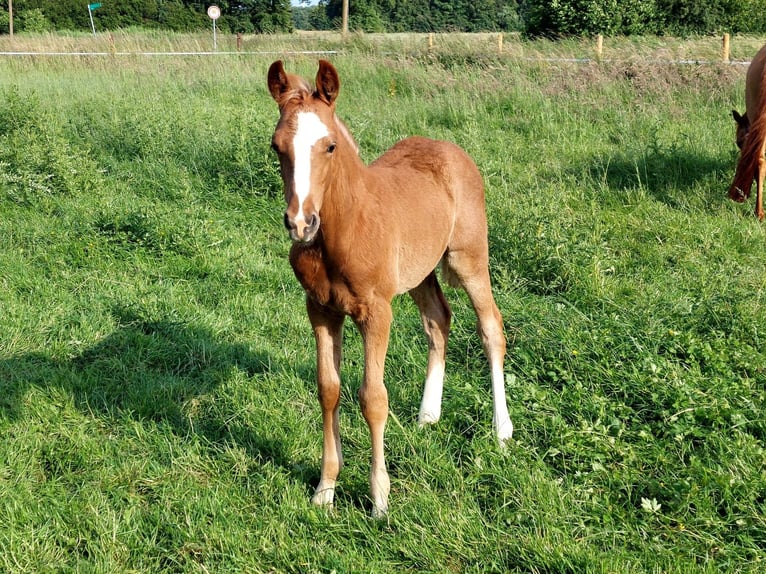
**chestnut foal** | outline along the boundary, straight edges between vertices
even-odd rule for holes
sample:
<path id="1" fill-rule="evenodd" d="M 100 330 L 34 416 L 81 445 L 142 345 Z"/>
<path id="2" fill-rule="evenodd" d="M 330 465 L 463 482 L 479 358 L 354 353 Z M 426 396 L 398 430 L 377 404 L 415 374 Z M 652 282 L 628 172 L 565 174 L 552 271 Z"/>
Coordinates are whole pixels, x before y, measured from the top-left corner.
<path id="1" fill-rule="evenodd" d="M 511 437 L 513 429 L 506 405 L 503 366 L 506 345 L 501 317 L 492 296 L 488 266 L 488 244 L 483 182 L 476 165 L 464 151 L 450 143 L 415 136 L 399 142 L 368 167 L 362 163 L 350 133 L 334 112 L 340 85 L 336 69 L 328 62 L 320 60 L 314 87 L 300 77 L 286 73 L 280 60 L 273 63 L 268 70 L 268 89 L 279 107 L 280 117 L 272 138 L 272 146 L 279 158 L 287 208 L 283 219 L 293 242 L 289 261 L 307 296 L 307 309 L 316 342 L 318 390 L 323 419 L 323 450 L 320 480 L 312 500 L 316 505 L 332 505 L 337 476 L 343 464 L 339 431 L 340 370 L 343 322 L 349 315 L 361 332 L 364 349 L 364 376 L 359 392 L 360 405 L 371 434 L 372 454 L 370 485 L 374 517 L 387 513 L 389 484 L 384 454 L 384 430 L 388 414 L 388 398 L 384 380 L 384 367 L 392 318 L 391 301 L 395 295 L 408 292 L 418 307 L 429 343 L 428 366 L 419 417 L 420 425 L 435 423 L 440 417 L 446 350 L 451 313 L 434 271 L 441 261 L 443 277 L 466 290 L 478 318 L 478 330 L 490 364 L 494 405 L 493 427 L 501 444 Z"/>

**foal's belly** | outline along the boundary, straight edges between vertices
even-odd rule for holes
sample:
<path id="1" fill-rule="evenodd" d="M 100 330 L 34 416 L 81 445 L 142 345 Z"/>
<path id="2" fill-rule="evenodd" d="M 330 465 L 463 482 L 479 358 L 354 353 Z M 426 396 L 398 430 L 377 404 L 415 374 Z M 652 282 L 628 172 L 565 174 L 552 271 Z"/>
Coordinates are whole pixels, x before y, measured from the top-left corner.
<path id="1" fill-rule="evenodd" d="M 401 229 L 396 254 L 397 286 L 395 291 L 399 294 L 407 292 L 416 287 L 438 266 L 448 247 L 453 228 L 454 215 L 442 205 L 440 210 L 431 209 L 428 217 L 421 217 Z M 408 219 L 404 217 L 400 222 L 405 223 Z"/>
<path id="2" fill-rule="evenodd" d="M 419 285 L 438 265 L 444 253 L 444 248 L 440 251 L 427 254 L 419 253 L 415 253 L 410 249 L 403 249 L 399 256 L 398 277 L 396 293 L 401 294 L 408 292 Z"/>

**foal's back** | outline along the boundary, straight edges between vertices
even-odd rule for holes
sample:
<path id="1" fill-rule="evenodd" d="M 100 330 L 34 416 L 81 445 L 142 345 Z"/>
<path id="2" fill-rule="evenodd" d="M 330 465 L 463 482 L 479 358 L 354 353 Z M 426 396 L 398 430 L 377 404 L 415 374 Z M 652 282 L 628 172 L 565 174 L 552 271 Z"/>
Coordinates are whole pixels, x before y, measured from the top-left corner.
<path id="1" fill-rule="evenodd" d="M 436 140 L 418 136 L 413 136 L 398 142 L 370 165 L 371 173 L 385 172 L 384 183 L 389 175 L 396 178 L 396 189 L 392 193 L 408 196 L 422 186 L 424 191 L 429 191 L 434 194 L 429 200 L 443 200 L 451 205 L 474 196 L 479 200 L 483 211 L 484 192 L 482 178 L 476 165 L 464 150 L 451 142 Z M 410 201 L 409 197 L 405 197 L 404 207 Z"/>

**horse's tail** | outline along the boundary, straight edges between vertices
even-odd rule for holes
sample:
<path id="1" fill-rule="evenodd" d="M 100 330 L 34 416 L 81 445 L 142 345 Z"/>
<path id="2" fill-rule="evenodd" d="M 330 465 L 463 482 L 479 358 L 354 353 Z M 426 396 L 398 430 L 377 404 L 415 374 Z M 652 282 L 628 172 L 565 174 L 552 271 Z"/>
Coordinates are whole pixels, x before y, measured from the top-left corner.
<path id="1" fill-rule="evenodd" d="M 733 182 L 728 192 L 729 198 L 740 201 L 749 196 L 759 163 L 763 157 L 766 149 L 766 65 L 763 66 L 761 77 L 761 83 L 759 89 L 759 101 L 758 108 L 755 112 L 755 119 L 750 125 L 749 131 L 742 149 Z"/>

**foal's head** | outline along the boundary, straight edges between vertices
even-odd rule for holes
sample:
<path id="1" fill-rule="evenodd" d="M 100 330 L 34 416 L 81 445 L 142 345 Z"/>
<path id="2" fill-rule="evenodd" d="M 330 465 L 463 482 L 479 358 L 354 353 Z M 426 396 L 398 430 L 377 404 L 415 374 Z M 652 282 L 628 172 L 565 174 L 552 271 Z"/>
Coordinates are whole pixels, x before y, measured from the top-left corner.
<path id="1" fill-rule="evenodd" d="M 335 103 L 340 85 L 337 70 L 328 62 L 320 60 L 315 89 L 301 78 L 285 72 L 281 61 L 274 62 L 268 70 L 268 85 L 270 93 L 279 106 L 280 118 L 272 138 L 272 147 L 279 157 L 287 206 L 284 222 L 294 242 L 311 243 L 318 235 L 320 224 L 320 212 L 339 139 L 349 137 L 344 127 L 335 116 Z"/>
<path id="2" fill-rule="evenodd" d="M 739 149 L 742 149 L 746 137 L 749 131 L 750 126 L 748 116 L 745 114 L 744 116 L 739 114 L 736 110 L 732 110 L 732 115 L 737 125 L 736 132 L 736 143 Z"/>

